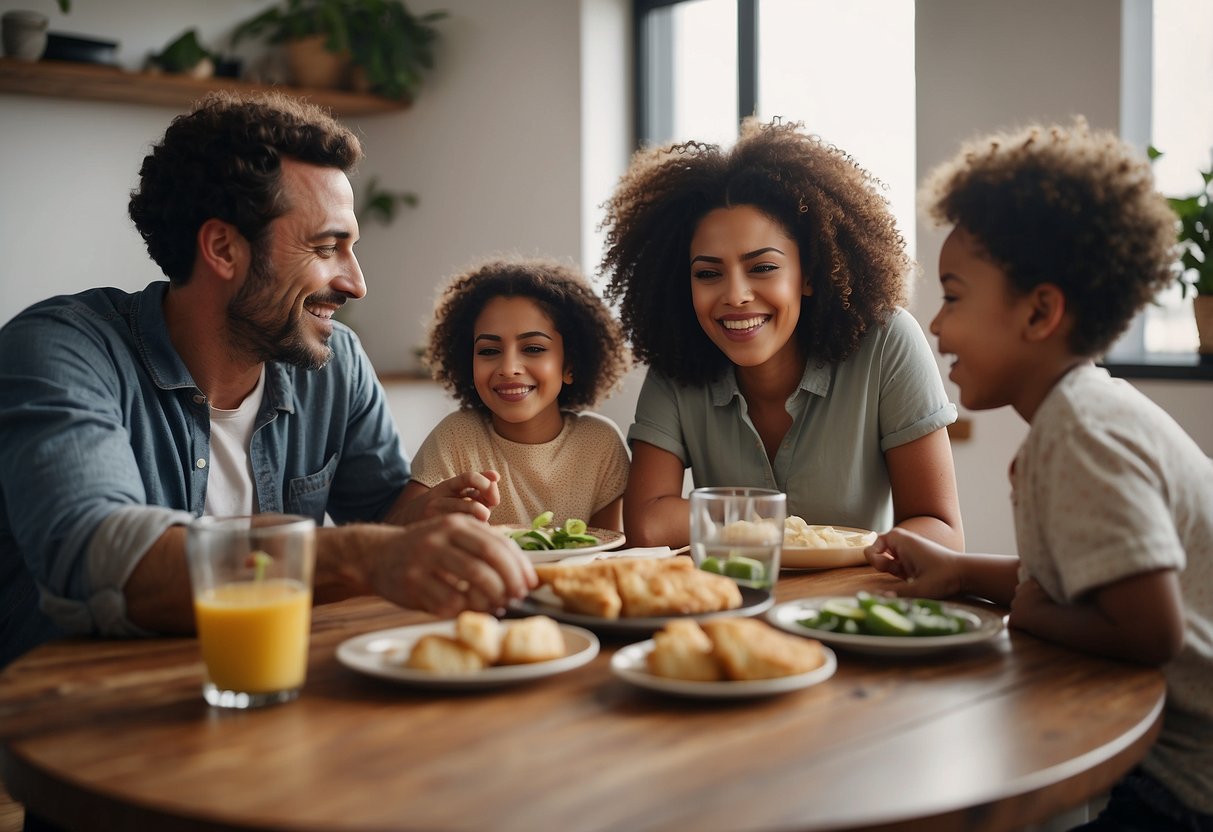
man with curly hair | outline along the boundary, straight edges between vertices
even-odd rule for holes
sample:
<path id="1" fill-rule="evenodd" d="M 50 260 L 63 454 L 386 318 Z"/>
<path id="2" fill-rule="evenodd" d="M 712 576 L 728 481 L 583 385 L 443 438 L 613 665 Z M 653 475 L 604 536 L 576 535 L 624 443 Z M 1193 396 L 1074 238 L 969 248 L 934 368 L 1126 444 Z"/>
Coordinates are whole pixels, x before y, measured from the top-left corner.
<path id="1" fill-rule="evenodd" d="M 622 532 L 622 497 L 630 461 L 619 428 L 608 418 L 587 411 L 613 390 L 628 366 L 628 354 L 620 326 L 605 303 L 577 271 L 558 262 L 542 259 L 492 260 L 453 278 L 441 289 L 430 332 L 427 359 L 435 378 L 446 385 L 462 408 L 441 421 L 418 448 L 405 498 L 424 496 L 434 485 L 464 472 L 477 471 L 497 482 L 500 500 L 489 517 L 493 523 L 528 524 L 542 512 L 551 511 L 558 525 L 571 518 L 586 520 L 593 526 Z"/>
<path id="2" fill-rule="evenodd" d="M 628 436 L 634 456 L 623 508 L 628 539 L 638 545 L 686 545 L 689 535 L 689 504 L 683 496 L 684 471 L 691 467 L 695 486 L 758 486 L 786 492 L 788 512 L 812 522 L 884 530 L 896 523 L 953 546 L 964 546 L 947 425 L 957 418 L 922 330 L 902 306 L 911 263 L 878 184 L 847 155 L 795 124 L 766 124 L 750 119 L 732 149 L 692 142 L 638 152 L 607 207 L 604 271 L 612 275 L 607 294 L 620 300 L 621 319 L 638 359 L 650 364 Z"/>
<path id="3" fill-rule="evenodd" d="M 488 509 L 462 495 L 496 488 L 478 473 L 455 478 L 405 507 L 402 494 L 410 472 L 381 388 L 355 334 L 331 318 L 342 305 L 367 291 L 353 249 L 359 234 L 347 172 L 363 155 L 356 136 L 320 109 L 277 94 L 244 98 L 217 92 L 177 119 L 143 162 L 140 185 L 128 208 L 153 260 L 168 278 L 134 293 L 100 288 L 36 304 L 0 331 L 0 666 L 40 642 L 64 633 L 121 636 L 191 632 L 194 624 L 184 552 L 185 524 L 202 514 L 297 513 L 342 525 L 318 530 L 315 597 L 321 601 L 374 592 L 403 605 L 447 616 L 465 608 L 496 610 L 534 585 L 533 569 L 514 547 L 483 525 Z"/>
<path id="4" fill-rule="evenodd" d="M 1174 278 L 1176 219 L 1154 185 L 1149 163 L 1111 134 L 1091 130 L 1081 120 L 1070 128 L 1037 126 L 976 141 L 934 172 L 923 188 L 934 218 L 954 226 L 939 255 L 943 305 L 931 326 L 941 352 L 955 357 L 950 374 L 967 408 L 986 409 L 1011 405 L 1031 426 L 1011 468 L 1018 557 L 957 553 L 902 529 L 880 537 L 866 552 L 874 567 L 911 581 L 914 595 L 934 597 L 973 593 L 1010 606 L 1010 625 L 1080 650 L 1163 667 L 1167 683 L 1164 725 L 1143 763 L 1116 786 L 1102 815 L 1083 828 L 1095 830 L 1213 830 L 1213 558 L 1213 463 L 1170 416 L 1124 381 L 1115 380 L 1092 362 L 1126 329 L 1135 313 Z"/>

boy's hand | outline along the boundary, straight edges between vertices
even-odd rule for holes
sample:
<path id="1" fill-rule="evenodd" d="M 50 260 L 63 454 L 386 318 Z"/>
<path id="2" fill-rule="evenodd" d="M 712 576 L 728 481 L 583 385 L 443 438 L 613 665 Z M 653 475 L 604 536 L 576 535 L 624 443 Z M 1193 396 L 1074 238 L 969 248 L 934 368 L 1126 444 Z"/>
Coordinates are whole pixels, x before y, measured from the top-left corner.
<path id="1" fill-rule="evenodd" d="M 928 598 L 944 598 L 954 596 L 961 593 L 961 579 L 958 553 L 908 530 L 895 528 L 877 537 L 864 553 L 869 563 L 879 571 L 888 573 L 904 580 L 908 586 L 902 594 Z"/>

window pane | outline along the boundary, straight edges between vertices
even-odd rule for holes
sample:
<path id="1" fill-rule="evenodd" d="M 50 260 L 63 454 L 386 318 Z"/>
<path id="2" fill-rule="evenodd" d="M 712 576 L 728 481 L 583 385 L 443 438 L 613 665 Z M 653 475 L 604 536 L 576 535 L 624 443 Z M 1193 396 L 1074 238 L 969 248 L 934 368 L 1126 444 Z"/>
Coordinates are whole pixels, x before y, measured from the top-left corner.
<path id="1" fill-rule="evenodd" d="M 786 121 L 803 121 L 808 129 L 851 154 L 858 163 L 887 186 L 886 195 L 913 257 L 916 183 L 914 4 L 898 0 L 758 0 L 758 108 L 762 119 L 780 116 Z"/>
<path id="2" fill-rule="evenodd" d="M 642 22 L 641 47 L 648 72 L 643 80 L 645 87 L 645 135 L 641 137 L 648 145 L 673 141 L 698 140 L 731 145 L 738 135 L 737 15 L 736 0 L 690 0 L 652 11 Z"/>
<path id="3" fill-rule="evenodd" d="M 1194 194 L 1204 187 L 1199 171 L 1209 169 L 1213 149 L 1213 3 L 1195 3 L 1188 0 L 1153 0 L 1152 144 L 1165 154 L 1154 163 L 1157 184 L 1162 192 L 1172 196 Z M 1159 305 L 1147 309 L 1145 319 L 1145 348 L 1152 352 L 1191 352 L 1196 348 L 1197 338 L 1191 298 L 1181 299 L 1177 288 L 1159 295 Z"/>

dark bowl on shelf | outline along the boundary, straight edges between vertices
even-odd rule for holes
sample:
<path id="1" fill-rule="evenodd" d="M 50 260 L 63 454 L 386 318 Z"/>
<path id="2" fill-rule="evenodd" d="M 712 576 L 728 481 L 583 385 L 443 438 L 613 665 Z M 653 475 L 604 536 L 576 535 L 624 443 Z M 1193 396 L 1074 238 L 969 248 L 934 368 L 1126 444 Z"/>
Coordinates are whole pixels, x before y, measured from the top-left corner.
<path id="1" fill-rule="evenodd" d="M 118 42 L 52 32 L 47 33 L 47 45 L 42 59 L 112 65 L 116 65 Z"/>

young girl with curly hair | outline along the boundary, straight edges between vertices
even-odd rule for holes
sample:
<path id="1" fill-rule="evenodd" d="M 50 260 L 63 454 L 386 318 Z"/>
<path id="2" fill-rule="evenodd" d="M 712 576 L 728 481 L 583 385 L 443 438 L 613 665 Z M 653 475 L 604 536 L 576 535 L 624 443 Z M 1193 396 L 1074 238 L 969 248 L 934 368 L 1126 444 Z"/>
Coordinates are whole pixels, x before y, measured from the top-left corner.
<path id="1" fill-rule="evenodd" d="M 607 206 L 604 271 L 612 275 L 606 295 L 619 300 L 622 322 L 637 357 L 650 365 L 628 436 L 633 457 L 624 510 L 629 540 L 639 545 L 685 545 L 689 536 L 689 507 L 683 493 L 684 469 L 691 467 L 695 486 L 760 486 L 786 492 L 789 514 L 820 523 L 884 530 L 896 523 L 953 546 L 964 545 L 947 426 L 957 418 L 922 330 L 902 306 L 911 263 L 877 183 L 846 154 L 793 124 L 763 124 L 750 119 L 731 151 L 696 142 L 639 151 Z"/>
<path id="2" fill-rule="evenodd" d="M 973 593 L 1010 607 L 1009 625 L 1086 652 L 1163 667 L 1167 685 L 1163 728 L 1142 764 L 1115 787 L 1104 812 L 1084 830 L 1213 830 L 1213 573 L 1213 462 L 1161 407 L 1093 363 L 1129 325 L 1135 313 L 1174 278 L 1177 219 L 1154 187 L 1149 161 L 1109 133 L 1092 131 L 1082 121 L 1071 127 L 1035 127 L 974 142 L 933 173 L 923 190 L 934 218 L 953 226 L 938 259 L 944 303 L 931 325 L 941 352 L 954 356 L 950 377 L 959 386 L 962 404 L 978 410 L 1011 405 L 1031 426 L 1011 466 L 1018 557 L 959 553 L 899 529 L 882 536 L 866 552 L 874 567 L 909 580 L 914 595 L 934 597 Z"/>
<path id="3" fill-rule="evenodd" d="M 630 462 L 619 428 L 606 417 L 586 412 L 612 391 L 628 366 L 628 353 L 619 325 L 604 302 L 575 270 L 551 260 L 492 261 L 452 279 L 442 290 L 437 304 L 426 356 L 436 380 L 442 382 L 460 402 L 460 410 L 447 416 L 425 439 L 414 458 L 405 499 L 417 498 L 439 483 L 466 472 L 481 472 L 492 484 L 486 491 L 464 495 L 490 508 L 490 523 L 527 525 L 539 513 L 552 510 L 556 524 L 573 517 L 600 528 L 622 531 L 622 498 Z"/>

